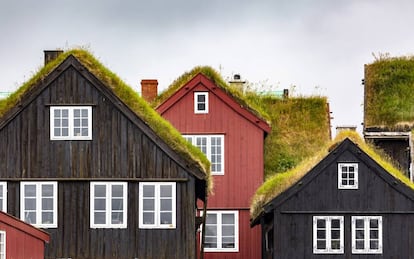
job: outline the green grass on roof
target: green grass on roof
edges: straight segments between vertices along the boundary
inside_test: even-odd
[[[265,140],[264,161],[265,159],[265,178],[273,175],[277,173],[284,172],[294,167],[302,161],[316,152],[331,139],[329,115],[326,98],[317,96],[307,97],[297,97],[285,99],[269,96],[265,96],[256,99],[263,109],[267,111],[271,118],[272,130]]]
[[[56,59],[40,69],[34,76],[20,87],[17,91],[13,93],[6,99],[0,101],[0,118],[4,116],[7,111],[19,103],[24,94],[33,86],[42,80],[69,56],[72,55],[78,59],[82,64],[102,82],[107,86],[134,112],[162,139],[171,147],[190,163],[191,163],[206,173],[207,186],[210,193],[212,189],[212,180],[210,174],[210,163],[204,154],[197,148],[184,139],[181,135],[170,123],[165,120],[153,109],[130,87],[119,78],[116,74],[112,72],[104,66],[87,51],[82,49],[76,49],[67,51],[60,55]]]
[[[406,128],[412,128],[414,124],[414,57],[383,57],[370,64],[366,65],[365,70],[365,119],[364,123],[366,128],[374,127],[385,128],[393,130],[398,130]]]
[[[228,84],[226,82],[217,71],[212,68],[208,66],[197,66],[190,71],[183,74],[178,78],[152,102],[152,107],[157,107],[176,92],[176,91],[182,87],[188,82],[195,76],[199,73],[201,73],[214,82],[214,84],[218,86],[234,98],[245,108],[260,118],[267,122],[270,122],[270,119],[266,111],[262,109],[262,107],[249,99],[245,97],[247,96],[243,92],[236,88],[232,87]]]
[[[354,131],[344,131],[337,135],[335,139],[327,144],[322,148],[312,157],[305,160],[296,167],[285,172],[277,174],[269,178],[256,192],[252,200],[250,214],[251,212],[251,218],[254,219],[259,216],[262,211],[263,206],[296,183],[324,158],[327,156],[332,147],[342,142],[345,138],[349,138],[382,167],[389,173],[406,185],[414,190],[414,183],[409,180],[404,174],[393,165],[390,158],[363,141],[359,134]]]

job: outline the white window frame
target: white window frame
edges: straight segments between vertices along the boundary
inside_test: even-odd
[[[207,252],[239,252],[239,212],[236,210],[209,210],[208,209],[207,214],[215,214],[217,217],[217,225],[216,223],[217,228],[216,230],[217,236],[216,234],[217,240],[217,248],[209,248],[205,246],[204,247],[204,251]],[[234,216],[234,242],[235,240],[234,248],[222,248],[222,225],[223,227],[222,219],[222,215],[225,214],[233,214]],[[201,217],[203,213],[202,211],[201,211],[200,212]],[[206,226],[208,225],[207,223]]]
[[[177,203],[176,194],[176,182],[140,182],[139,185],[139,228],[144,229],[176,229],[176,201]],[[152,224],[145,223],[143,219],[144,209],[143,203],[145,198],[143,192],[144,186],[154,186],[154,192],[155,190],[154,199],[154,223]],[[171,210],[172,216],[171,220],[171,224],[163,224],[161,221],[161,213],[164,211],[161,211],[161,199],[162,201],[161,192],[161,186],[171,186],[172,193],[171,200],[172,198]]]
[[[383,246],[382,241],[383,240],[382,233],[382,216],[352,216],[351,220],[352,222],[352,254],[382,254],[383,250]],[[364,226],[363,230],[364,234],[364,238],[361,240],[364,240],[364,249],[357,249],[356,245],[357,239],[356,230],[357,232],[356,224],[356,220],[364,220]],[[378,249],[370,249],[370,241],[375,240],[370,237],[371,232],[372,228],[370,226],[370,220],[378,220]]]
[[[223,134],[205,135],[199,134],[201,135],[183,135],[184,138],[192,144],[200,149],[206,156],[209,160],[211,164],[211,175],[224,175],[225,171],[224,172],[225,164],[225,145],[224,143],[225,139]],[[221,155],[213,154],[212,139],[212,138],[219,138],[221,143]],[[196,142],[197,138],[206,138],[206,146],[204,151],[201,147],[200,147],[196,145]],[[215,155],[219,157],[220,157],[221,163],[217,163],[215,164],[220,165],[221,169],[222,170],[217,170],[214,166],[212,160],[212,156],[214,156]]]
[[[26,206],[25,201],[26,196],[24,192],[25,190],[25,186],[34,185],[36,189],[36,196],[30,198],[34,198],[36,202],[36,207],[34,211],[36,214],[36,219],[34,223],[28,222],[34,226],[42,228],[57,228],[57,219],[58,209],[57,205],[58,195],[58,186],[56,181],[51,181],[37,182],[29,181],[27,182],[25,181],[20,183],[20,219],[26,222],[25,217],[25,211],[27,211],[25,207]],[[53,185],[53,191],[52,204],[53,208],[52,210],[53,214],[53,218],[51,223],[41,223],[42,219],[42,212],[45,210],[42,210],[42,185]]]
[[[313,216],[313,254],[344,254],[344,216]],[[331,224],[332,220],[340,220],[340,235],[339,239],[340,243],[340,249],[332,249],[332,226]],[[318,249],[317,247],[318,237],[318,232],[317,221],[320,220],[325,220],[325,238],[320,240],[325,240],[325,249]]]
[[[207,92],[194,92],[194,113],[197,114],[207,114],[209,111],[209,93]],[[205,98],[205,99],[204,103],[199,102],[198,99],[199,96],[204,96]],[[199,109],[198,105],[200,104],[204,104],[205,105],[205,109]]]
[[[6,248],[6,231],[0,230],[0,259],[5,259],[7,257]]]
[[[101,182],[90,182],[90,228],[127,228],[127,203],[128,199],[127,194],[128,185],[127,182]],[[105,212],[105,223],[103,224],[95,223],[95,218],[94,216],[96,211],[95,208],[95,186],[105,186],[106,190],[105,198],[105,210],[100,212]],[[123,207],[122,212],[123,214],[122,219],[122,223],[112,223],[112,212],[114,211],[112,207],[112,186],[117,186],[115,185],[122,186],[122,205]]]
[[[358,163],[338,163],[338,189],[358,189]],[[343,167],[352,168],[354,168],[354,173],[353,171],[354,177],[355,178],[350,178],[349,175],[349,171],[347,172],[343,172],[342,169]],[[350,179],[354,181],[354,184],[349,184]],[[343,184],[343,180],[348,182],[348,184]],[[345,178],[343,178],[343,174],[345,174],[348,176]]]
[[[90,106],[51,106],[50,109],[50,139],[53,140],[92,140],[92,107]],[[88,121],[87,136],[76,136],[74,132],[75,127],[74,124],[74,110],[76,109],[85,109],[87,110],[88,118],[87,116]],[[54,112],[57,110],[68,110],[68,136],[55,136],[55,132],[54,129],[59,126],[55,126]]]
[[[0,199],[2,199],[2,207],[1,205],[0,210],[7,213],[7,182],[0,182],[0,186],[2,187],[2,190]]]

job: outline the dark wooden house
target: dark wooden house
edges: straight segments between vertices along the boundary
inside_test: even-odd
[[[0,258],[16,258],[39,259],[44,259],[45,243],[49,243],[49,235],[47,232],[43,231],[8,214],[0,211]]]
[[[163,119],[115,75],[100,64],[94,57],[84,50],[74,50],[63,53],[47,51],[45,60],[50,62],[15,93],[0,103],[0,180],[7,183],[7,212],[50,233],[50,243],[46,246],[45,258],[196,258],[196,216],[197,202],[206,202],[209,179],[209,163],[201,152],[189,145],[171,125]]]
[[[308,164],[268,180],[256,194],[256,203],[252,207],[252,226],[260,225],[262,229],[262,258],[302,259],[321,258],[414,258],[414,185],[399,171],[386,162],[362,141],[358,135],[354,133],[337,143],[327,152],[322,153]],[[308,167],[318,161],[314,167]]]
[[[204,244],[205,258],[234,258],[245,259],[258,258],[260,254],[260,229],[249,229],[249,210],[250,200],[256,189],[262,184],[264,177],[264,138],[270,131],[270,126],[261,115],[236,94],[239,90],[233,88],[223,81],[219,75],[212,69],[208,67],[198,67],[183,76],[169,87],[158,101],[157,111],[180,131],[188,141],[202,150],[210,160],[212,173],[214,180],[214,194],[209,198],[206,223]],[[143,96],[147,95],[143,86]]]

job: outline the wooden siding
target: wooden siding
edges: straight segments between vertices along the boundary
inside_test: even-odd
[[[344,216],[344,254],[336,255],[323,254],[324,258],[410,258],[414,258],[414,192],[406,186],[399,183],[352,143],[347,139],[340,147],[333,151],[294,186],[275,198],[269,206],[275,208],[261,219],[262,231],[270,225],[274,225],[274,258],[305,259],[322,257],[313,253],[313,228],[312,219],[313,215]],[[352,254],[351,247],[351,216],[366,216],[368,215],[383,216],[383,253],[378,255]],[[359,188],[355,190],[339,190],[337,180],[337,163],[346,162],[358,163]],[[262,258],[266,258],[266,252],[263,245]],[[266,239],[263,233],[262,240]]]
[[[206,252],[204,258],[227,259],[237,258],[242,259],[259,258],[261,253],[260,228],[251,229],[249,210],[251,198],[259,186],[263,183],[264,171],[264,163],[263,159],[265,130],[270,130],[269,126],[259,119],[244,109],[240,112],[241,107],[222,90],[202,75],[197,75],[175,95],[159,106],[159,111],[163,117],[169,121],[183,134],[224,134],[224,161],[225,169],[224,175],[217,175],[213,176],[214,185],[213,194],[209,197],[207,209],[216,210],[239,210],[239,252],[222,252],[218,253]],[[194,92],[205,91],[209,92],[209,114],[194,114]]]
[[[196,206],[195,195],[196,179],[159,146],[166,145],[158,139],[156,143],[147,136],[153,133],[138,127],[144,123],[129,110],[86,71],[80,71],[71,65],[62,72],[13,118],[6,123],[0,124],[0,170],[2,180],[9,181],[8,190],[8,213],[20,217],[19,190],[21,180],[58,180],[58,229],[46,229],[51,235],[51,241],[46,250],[46,258],[66,257],[83,258],[195,258],[195,210]],[[138,229],[138,181],[146,179],[155,179],[167,181],[177,181],[177,229]],[[128,181],[128,202],[127,229],[90,229],[89,224],[90,203],[89,190],[89,182],[100,179],[122,181]],[[93,128],[93,141],[51,141],[49,130],[49,105],[69,105],[67,104],[92,105]]]

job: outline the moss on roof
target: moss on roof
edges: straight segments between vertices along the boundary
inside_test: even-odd
[[[262,109],[262,107],[253,102],[250,101],[243,92],[238,89],[239,88],[232,87],[228,84],[225,81],[217,71],[212,68],[208,66],[197,66],[190,71],[183,74],[178,78],[157,97],[152,103],[152,107],[157,107],[187,83],[200,72],[202,74],[214,82],[214,84],[222,89],[234,98],[236,99],[239,104],[260,118],[269,123],[270,122],[270,118],[266,111]]]
[[[406,128],[412,128],[414,125],[414,95],[412,94],[414,90],[414,57],[390,57],[384,56],[379,58],[372,63],[365,66],[365,83],[364,126],[368,128],[385,128],[391,130],[400,130]]]
[[[119,77],[104,66],[87,51],[82,49],[76,49],[67,51],[60,55],[56,59],[40,69],[36,74],[6,99],[0,101],[0,118],[4,116],[8,110],[17,105],[23,97],[25,93],[29,90],[36,84],[40,82],[46,77],[59,65],[67,58],[72,55],[76,58],[93,74],[104,84],[108,87],[134,112],[162,139],[173,149],[191,164],[193,164],[206,174],[206,179],[209,193],[212,189],[212,180],[210,174],[210,163],[204,154],[197,148],[184,139],[181,135],[170,123],[165,120],[153,109],[130,87],[119,78]]]
[[[265,164],[265,178],[278,173],[284,172],[296,166],[302,161],[316,152],[331,139],[330,132],[330,116],[326,97],[315,96],[307,97],[298,97],[283,99],[272,96],[255,96],[251,93],[248,98],[256,100],[258,104],[270,115],[272,127],[272,130],[265,140],[264,160]]]
[[[404,174],[393,165],[390,158],[363,141],[359,134],[354,131],[344,131],[337,135],[335,139],[327,144],[318,152],[314,156],[304,160],[301,164],[294,168],[283,173],[276,174],[268,179],[256,192],[253,198],[250,211],[252,220],[256,218],[262,213],[263,206],[285,191],[296,183],[310,171],[315,166],[328,155],[333,146],[337,145],[346,138],[349,138],[382,167],[389,173],[404,184],[414,190],[414,183],[409,180]]]

